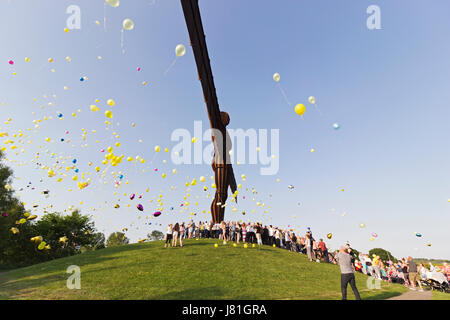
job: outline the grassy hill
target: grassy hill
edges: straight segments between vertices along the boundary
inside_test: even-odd
[[[226,245],[214,240],[188,240],[183,248],[163,248],[162,241],[113,247],[72,256],[6,272],[0,274],[0,299],[188,299],[192,300],[203,299],[340,299],[340,275],[338,266],[324,263],[309,262],[304,255],[266,246],[261,249],[255,248],[244,248],[242,244],[234,248],[231,243]],[[366,283],[367,276],[356,274],[357,286],[363,299],[383,299],[401,294],[407,290],[403,286],[383,283],[381,289],[368,289]],[[81,269],[81,289],[68,289],[66,283],[68,276],[66,270],[69,265],[78,265]],[[355,298],[349,286],[349,299]],[[219,244],[218,248],[213,247],[215,243]]]

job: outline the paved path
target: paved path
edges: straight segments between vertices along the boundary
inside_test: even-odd
[[[409,290],[410,291],[406,292],[402,295],[387,299],[388,300],[431,300],[432,298],[432,292],[429,290],[425,290],[424,292]]]

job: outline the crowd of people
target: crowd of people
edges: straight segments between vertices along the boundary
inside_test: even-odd
[[[450,282],[450,267],[445,262],[442,267],[438,268],[429,263],[429,269],[423,264],[417,265],[410,256],[394,262],[390,260],[384,261],[378,256],[361,253],[356,254],[349,244],[339,250],[329,251],[323,239],[316,241],[309,227],[304,236],[297,235],[291,230],[249,222],[226,222],[216,223],[207,221],[196,223],[192,220],[188,223],[168,224],[165,236],[165,247],[175,247],[179,244],[182,248],[184,239],[201,238],[219,239],[225,243],[228,241],[255,244],[259,246],[268,245],[304,254],[312,261],[340,264],[339,257],[342,250],[350,256],[352,267],[355,272],[360,272],[383,281],[403,284],[412,290],[416,290],[416,285],[423,291],[420,279],[426,279],[428,272],[441,272]],[[351,284],[350,280],[346,281]]]

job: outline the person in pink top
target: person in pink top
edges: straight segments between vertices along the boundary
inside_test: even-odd
[[[450,267],[447,263],[443,263],[443,266],[442,271],[446,276],[449,282],[450,280]]]
[[[247,227],[245,223],[243,223],[242,226],[242,235],[243,243],[247,242],[246,241]]]

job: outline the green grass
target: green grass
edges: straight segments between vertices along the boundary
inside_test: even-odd
[[[450,300],[450,293],[447,293],[441,292],[434,290],[432,293],[432,300]]]
[[[338,266],[330,264],[309,262],[304,255],[266,246],[261,249],[254,248],[233,247],[231,243],[224,245],[214,240],[188,240],[183,248],[163,248],[162,241],[113,247],[72,256],[6,272],[0,273],[0,299],[187,299],[191,300],[204,299],[340,299],[340,275]],[[368,289],[366,283],[367,276],[356,274],[357,286],[363,299],[384,299],[395,296],[408,290],[400,285],[382,283],[381,289]],[[78,265],[81,269],[81,289],[67,289],[66,282],[68,276],[66,270],[69,265]],[[355,299],[349,286],[348,299]],[[219,243],[219,247],[215,248],[213,243]]]

